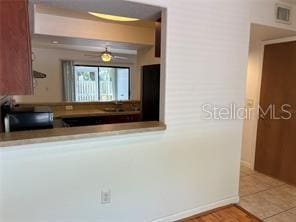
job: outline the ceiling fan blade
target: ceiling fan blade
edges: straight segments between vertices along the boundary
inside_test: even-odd
[[[114,59],[127,60],[129,59],[127,57],[117,56],[113,56]]]
[[[87,51],[86,53],[90,54],[99,55],[103,52],[91,51]]]
[[[33,77],[36,78],[46,78],[47,75],[43,73],[33,70]]]
[[[98,59],[99,55],[89,54],[84,54],[84,56],[91,57],[97,57]]]

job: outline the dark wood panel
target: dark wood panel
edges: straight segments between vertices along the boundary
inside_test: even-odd
[[[33,90],[32,83],[31,51],[28,11],[28,0],[1,0],[0,3],[0,40],[0,49],[1,47],[0,56],[0,95],[21,95],[32,94]]]
[[[289,42],[277,44],[267,45],[265,48],[262,75],[262,80],[260,100],[260,105],[265,112],[271,104],[274,106],[274,113],[269,112],[268,115],[262,116],[261,117],[258,122],[257,138],[255,164],[255,169],[260,172],[274,177],[290,183],[296,184],[296,138],[294,134],[296,127],[295,113],[296,103],[296,46],[295,42]],[[281,109],[281,106],[289,103],[290,108],[289,109],[293,114],[292,118],[288,119],[281,118],[276,120],[272,117],[288,117]]]
[[[285,137],[283,145],[283,148],[281,156],[283,162],[280,169],[280,179],[287,182],[292,184],[296,184],[296,138],[295,134],[296,130],[296,76],[296,41],[289,44],[290,45],[289,49],[287,53],[289,58],[289,64],[286,64],[289,71],[289,76],[290,76],[289,80],[286,84],[287,97],[289,98],[289,101],[292,105],[292,109],[289,110],[293,112],[293,117],[289,121],[285,121],[285,131],[284,135]]]
[[[157,64],[155,65],[151,65],[143,66],[142,69],[142,96],[141,94],[142,100],[141,98],[142,106],[142,120],[145,121],[159,121],[160,95],[160,66],[161,65]]]
[[[161,19],[160,19],[156,22],[155,23],[155,57],[161,57]]]

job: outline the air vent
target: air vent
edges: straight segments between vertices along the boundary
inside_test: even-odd
[[[290,24],[291,24],[291,7],[284,5],[280,4],[276,4],[276,21],[281,23]]]

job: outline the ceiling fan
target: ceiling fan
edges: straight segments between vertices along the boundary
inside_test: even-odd
[[[92,57],[100,58],[103,62],[108,63],[112,61],[113,60],[128,60],[128,58],[126,57],[111,55],[113,54],[109,51],[108,50],[106,46],[105,51],[104,51],[100,53],[90,54],[85,54],[85,56]]]

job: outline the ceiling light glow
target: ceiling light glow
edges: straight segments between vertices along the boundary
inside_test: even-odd
[[[103,19],[115,21],[126,22],[138,21],[140,19],[127,17],[117,16],[106,14],[104,14],[92,12],[87,12],[92,15]]]
[[[111,62],[112,58],[112,57],[111,53],[110,53],[106,51],[101,54],[101,58],[103,62]]]

